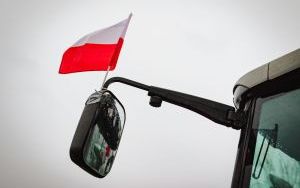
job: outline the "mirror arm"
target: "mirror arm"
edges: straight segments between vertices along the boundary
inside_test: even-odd
[[[132,86],[133,87],[135,87],[146,91],[150,91],[149,90],[150,87],[144,84],[131,80],[121,77],[113,77],[109,79],[104,83],[103,88],[108,88],[109,85],[115,82],[117,82]]]
[[[150,86],[148,94],[151,98],[149,104],[155,107],[159,107],[162,101],[164,101],[177,105],[195,112],[219,124],[236,129],[242,129],[240,120],[241,116],[241,112],[238,111],[236,112],[234,107],[233,107],[220,103],[206,99],[191,95],[161,88]]]
[[[132,86],[143,90],[148,91],[148,95],[150,96],[150,100],[149,104],[154,107],[160,107],[163,101],[165,101],[178,106],[188,109],[197,113],[219,124],[236,129],[241,129],[245,121],[245,117],[244,113],[239,111],[235,111],[235,108],[230,106],[213,101],[195,96],[190,95],[162,88],[152,86],[148,86],[125,78],[119,77],[113,77],[106,81],[103,88],[107,88],[111,83],[118,82]]]

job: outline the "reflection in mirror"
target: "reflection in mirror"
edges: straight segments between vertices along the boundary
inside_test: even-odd
[[[83,154],[84,162],[98,174],[104,176],[108,174],[111,168],[115,158],[122,133],[124,127],[125,117],[125,113],[123,108],[117,99],[109,92],[104,92],[101,97],[99,104],[98,110],[96,112],[96,117],[93,126],[90,131],[84,147]]]

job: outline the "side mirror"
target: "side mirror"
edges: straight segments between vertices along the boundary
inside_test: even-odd
[[[149,96],[151,97],[149,104],[155,107],[160,107],[163,101],[188,109],[206,117],[217,123],[236,129],[240,129],[244,126],[245,116],[243,112],[235,111],[235,108],[230,106],[206,99],[158,87],[150,86],[121,77],[112,77],[103,84],[104,89],[91,95],[87,101],[83,112],[71,144],[70,152],[70,156],[73,162],[86,171],[96,177],[104,178],[109,173],[115,158],[125,123],[125,112],[124,108],[120,102],[111,92],[106,89],[111,83],[118,82],[147,91]]]
[[[115,158],[122,134],[125,122],[125,111],[123,106],[117,98],[108,90],[102,90],[91,95],[87,101],[80,120],[73,138],[70,150],[70,156],[72,161],[89,173],[97,177],[102,178],[108,174],[111,168]]]

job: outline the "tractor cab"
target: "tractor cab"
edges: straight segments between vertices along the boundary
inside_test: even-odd
[[[234,103],[237,110],[244,112],[245,116],[245,123],[241,131],[235,168],[232,184],[233,188],[256,188],[269,187],[292,188],[300,187],[300,49],[297,50],[257,68],[240,78],[234,86]]]

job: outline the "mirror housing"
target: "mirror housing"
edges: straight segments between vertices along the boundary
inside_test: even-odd
[[[71,144],[70,153],[71,160],[80,167],[95,177],[102,178],[108,174],[112,166],[120,142],[125,122],[125,111],[123,106],[117,98],[108,90],[102,90],[91,95],[88,99],[86,103]]]

